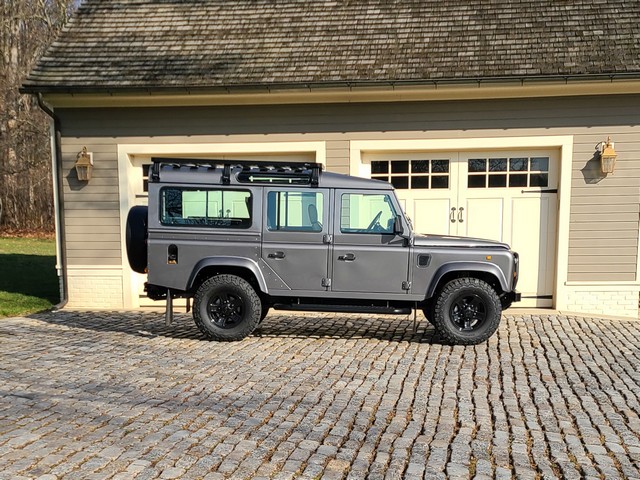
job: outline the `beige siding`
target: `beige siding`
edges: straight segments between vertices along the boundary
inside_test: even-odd
[[[93,180],[81,189],[71,173],[65,180],[65,200],[69,258],[70,263],[111,264],[122,252],[114,236],[120,232],[118,205],[117,143],[226,143],[298,141],[325,141],[327,169],[344,173],[349,172],[349,149],[351,140],[469,138],[523,136],[574,135],[574,147],[569,247],[568,281],[636,281],[640,206],[640,127],[638,123],[640,95],[615,95],[606,97],[586,97],[516,100],[268,106],[206,107],[199,108],[76,109],[61,110],[65,172],[70,172],[77,153],[85,146],[94,153],[95,167]],[[598,174],[598,162],[594,155],[595,145],[611,135],[619,155],[615,174],[603,177]],[[95,256],[78,256],[83,248]],[[97,244],[83,247],[84,242]]]
[[[121,265],[120,218],[117,160],[117,145],[114,139],[105,139],[88,143],[77,139],[63,138],[62,147],[64,179],[63,183],[65,215],[66,243],[66,253],[69,265]],[[77,154],[86,144],[88,151],[93,153],[94,165],[91,182],[78,182],[74,169]]]

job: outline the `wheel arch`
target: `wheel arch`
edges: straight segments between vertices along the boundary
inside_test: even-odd
[[[441,287],[453,279],[465,277],[476,278],[484,281],[490,285],[495,289],[499,288],[498,294],[509,291],[508,283],[502,271],[496,265],[477,262],[452,262],[441,266],[436,272],[426,294],[426,300],[431,299]]]
[[[197,289],[202,282],[212,276],[220,274],[231,274],[242,278],[249,282],[257,291],[268,295],[268,289],[263,275],[257,263],[250,259],[241,257],[219,256],[202,258],[195,266],[189,278],[187,285],[187,291],[192,292]]]

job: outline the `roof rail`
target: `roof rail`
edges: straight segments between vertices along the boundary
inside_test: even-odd
[[[173,168],[188,167],[194,168],[201,167],[206,167],[213,169],[222,167],[221,183],[227,186],[230,182],[232,169],[237,168],[241,170],[236,177],[238,183],[284,184],[308,184],[312,186],[318,186],[320,173],[324,167],[321,163],[307,162],[297,162],[241,160],[203,159],[171,158],[159,158],[155,157],[151,159],[153,163],[149,173],[149,181],[158,183],[160,176],[160,170],[162,166],[173,166]]]

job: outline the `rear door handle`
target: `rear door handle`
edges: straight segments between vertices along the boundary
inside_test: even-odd
[[[277,251],[277,252],[268,254],[268,258],[277,259],[282,259],[286,257],[285,253],[281,251]]]
[[[354,261],[356,258],[355,254],[351,253],[349,253],[347,254],[338,256],[338,260],[343,261]]]

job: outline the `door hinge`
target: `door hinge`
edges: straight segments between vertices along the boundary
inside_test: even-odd
[[[329,278],[323,278],[321,284],[322,286],[327,288],[331,287],[331,279]]]
[[[323,243],[326,244],[331,244],[333,240],[333,236],[330,234],[327,234],[323,235]]]
[[[408,291],[411,289],[412,283],[412,282],[407,281],[403,281],[402,284],[402,289]]]

